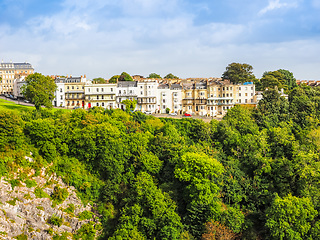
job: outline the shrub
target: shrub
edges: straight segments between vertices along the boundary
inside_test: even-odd
[[[35,187],[34,193],[37,198],[50,198],[50,196],[39,187],[37,187],[36,189]]]
[[[91,219],[93,217],[93,213],[89,211],[86,210],[82,212],[78,215],[79,220],[82,221],[80,220]]]
[[[62,210],[67,213],[72,214],[74,213],[75,208],[74,204],[68,204],[68,207],[66,209]]]
[[[63,221],[63,219],[55,215],[53,215],[50,219],[49,223],[56,226],[60,227],[62,225]]]
[[[51,199],[53,200],[54,205],[59,204],[60,204],[67,198],[69,194],[67,190],[68,189],[62,188],[58,187],[60,186],[56,186],[54,187],[54,191],[51,195]]]
[[[14,238],[18,240],[28,240],[28,239],[27,235],[23,234],[21,234],[15,237]]]
[[[13,188],[20,185],[20,180],[18,179],[12,179],[14,180],[9,180],[9,182],[11,185],[12,189],[15,189]]]
[[[90,223],[82,225],[81,227],[74,236],[74,239],[78,240],[79,239],[94,240],[96,232],[96,230],[95,230],[92,222],[90,222]]]
[[[26,186],[29,188],[37,186],[37,182],[35,180],[31,180],[27,179],[25,182]]]

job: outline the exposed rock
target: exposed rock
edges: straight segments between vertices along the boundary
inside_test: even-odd
[[[40,176],[31,178],[36,181],[39,187],[46,193],[50,195],[52,194],[56,185],[57,185],[68,190],[69,196],[60,204],[53,207],[53,201],[49,198],[37,198],[34,192],[36,187],[27,188],[23,182],[19,186],[15,186],[13,190],[10,183],[4,177],[0,178],[0,239],[10,240],[19,235],[24,234],[30,239],[40,240],[43,239],[52,239],[52,236],[47,232],[51,228],[55,234],[63,233],[64,232],[75,233],[81,226],[90,221],[88,220],[80,221],[76,216],[85,210],[93,210],[91,205],[84,206],[79,198],[77,197],[75,188],[66,185],[59,176],[58,178],[55,174],[46,177],[45,170],[42,168]],[[62,217],[64,222],[60,227],[51,224],[49,220],[52,216]],[[68,214],[62,210],[66,209],[70,204],[74,204],[75,208],[74,214]]]

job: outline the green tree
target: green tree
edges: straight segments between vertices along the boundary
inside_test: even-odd
[[[57,88],[57,87],[54,81],[51,77],[42,75],[43,74],[38,73],[34,73],[26,77],[25,81],[26,83],[27,84],[22,87],[22,93],[25,97],[28,100],[34,103],[37,110],[41,109],[41,105],[45,105],[48,109],[52,107],[52,101],[54,98],[54,93]]]
[[[109,80],[109,83],[117,83],[120,77],[120,75],[116,75],[112,76]]]
[[[125,105],[125,109],[128,113],[130,110],[133,111],[135,109],[137,102],[134,98],[134,100],[125,99],[127,100],[123,100],[121,103]]]
[[[256,110],[254,110],[254,114],[253,115],[255,119],[259,126],[267,127],[276,126],[281,122],[290,120],[289,119],[289,104],[288,100],[283,97],[281,97],[278,91],[274,89],[269,89],[263,92],[263,99],[259,101],[259,103]]]
[[[6,111],[2,110],[1,112],[0,110],[0,151],[1,149],[2,151],[5,146],[9,146],[12,148],[16,148],[22,144],[24,136],[23,131],[24,127],[24,123],[21,118],[18,114],[12,111]]]
[[[148,77],[146,78],[150,78],[161,79],[161,76],[155,73],[150,73]]]
[[[93,83],[99,84],[103,84],[107,82],[106,81],[104,78],[98,77],[100,78],[96,78],[92,79]]]
[[[276,195],[271,205],[267,210],[266,217],[267,217],[266,226],[270,231],[271,235],[274,239],[281,239],[279,240],[290,239],[299,240],[306,239],[309,235],[308,233],[311,228],[311,223],[314,218],[317,214],[317,212],[314,208],[312,203],[309,198],[300,198],[293,196],[290,193],[287,197],[281,198]]]
[[[164,78],[165,79],[178,79],[180,78],[176,76],[171,73],[167,74]]]
[[[281,69],[277,70],[277,71],[283,74],[285,80],[285,84],[286,84],[288,90],[291,90],[298,86],[296,82],[296,78],[295,80],[293,73],[287,70]]]
[[[133,79],[128,73],[124,72],[122,72],[119,78],[119,81],[133,81]]]
[[[226,71],[223,73],[222,78],[224,80],[230,80],[233,84],[248,82],[255,82],[256,80],[256,78],[253,73],[253,68],[251,65],[243,63],[244,64],[238,63],[231,63],[226,67]]]
[[[265,72],[260,80],[261,88],[260,90],[271,89],[282,89],[287,90],[286,80],[284,75],[279,71],[267,71],[269,72]]]

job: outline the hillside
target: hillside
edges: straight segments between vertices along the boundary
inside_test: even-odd
[[[89,111],[78,109],[73,111],[51,110],[14,111],[6,110],[0,111],[0,142],[1,210],[1,220],[7,232],[11,222],[14,229],[10,234],[36,235],[41,233],[56,239],[66,239],[67,232],[71,232],[74,239],[80,239],[79,234],[101,234],[100,239],[251,239],[320,239],[320,124],[320,90],[303,86],[291,90],[288,99],[282,98],[276,90],[269,90],[264,93],[264,98],[255,109],[248,109],[238,106],[230,109],[222,121],[211,120],[210,124],[197,119],[183,119],[157,118],[137,112],[127,113],[120,110],[109,110],[94,108]],[[85,208],[94,213],[90,219],[78,221]],[[95,239],[86,236],[81,239]],[[63,221],[56,218],[62,216]]]

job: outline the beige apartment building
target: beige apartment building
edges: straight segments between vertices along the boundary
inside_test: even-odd
[[[207,115],[207,81],[205,80],[195,81],[191,80],[187,80],[187,81],[182,83],[182,111],[186,113],[203,116]]]
[[[19,79],[22,77],[24,77],[34,73],[34,69],[30,63],[15,63],[9,62],[11,63],[6,63],[2,62],[1,64],[0,62],[0,76],[2,79],[0,82],[0,93],[3,94],[13,94],[14,83],[15,79]]]
[[[88,109],[96,106],[97,107],[102,107],[106,109],[111,109],[116,108],[116,92],[117,84],[109,83],[105,84],[91,84],[85,85],[84,90],[85,88],[85,108]]]
[[[86,77],[82,78],[82,76],[78,78],[71,77],[66,79],[64,83],[64,88],[66,107],[69,108],[79,107],[84,108],[85,106],[85,91],[84,87],[86,83]]]

